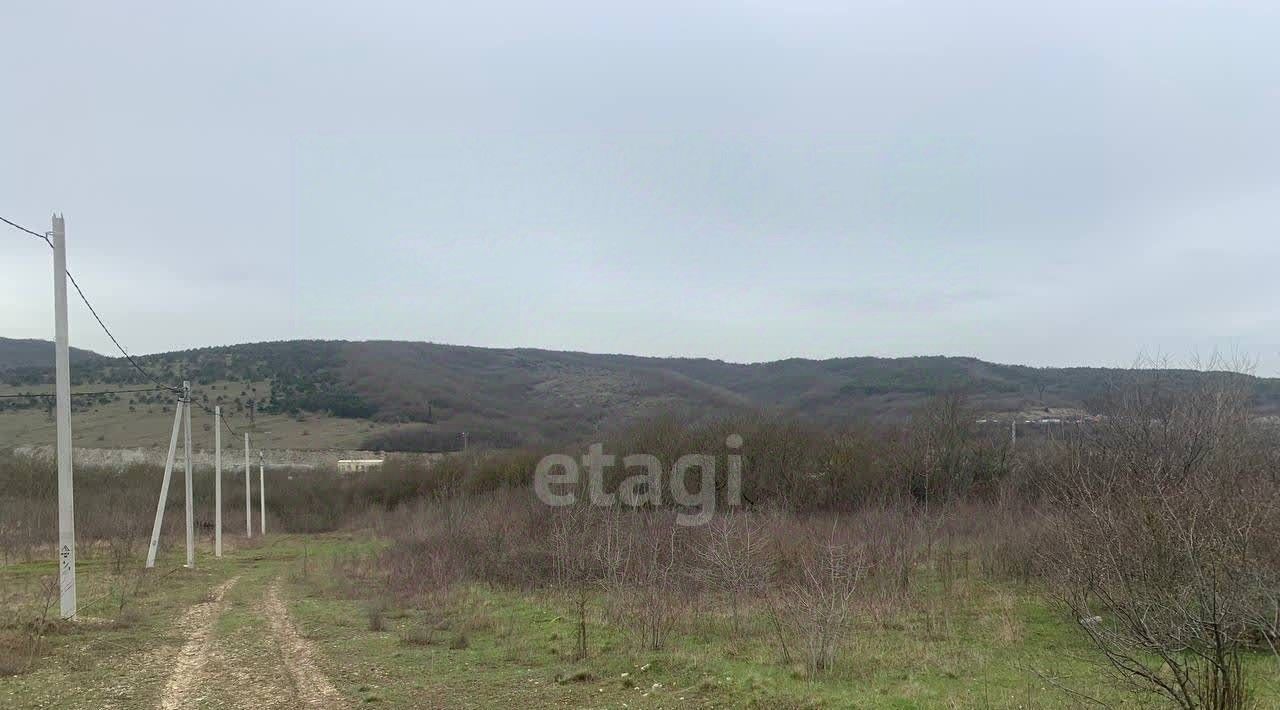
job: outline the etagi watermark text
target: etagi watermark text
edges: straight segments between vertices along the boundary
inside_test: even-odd
[[[576,504],[582,487],[582,471],[586,472],[585,488],[591,505],[612,506],[618,503],[632,507],[663,505],[664,477],[666,473],[660,459],[652,454],[634,453],[623,456],[621,462],[624,471],[637,470],[641,471],[623,479],[614,493],[605,490],[606,470],[618,464],[618,456],[605,453],[603,444],[594,443],[580,460],[565,454],[554,454],[543,457],[535,467],[534,490],[539,499],[548,505],[556,507]],[[717,455],[691,452],[674,460],[667,480],[672,501],[680,509],[675,520],[681,526],[705,525],[714,515],[717,503]],[[725,505],[740,506],[742,498],[741,490],[742,456],[736,453],[727,453],[723,494]],[[732,433],[725,440],[726,447],[732,452],[742,449],[743,438]],[[698,482],[697,490],[690,490],[690,478]]]

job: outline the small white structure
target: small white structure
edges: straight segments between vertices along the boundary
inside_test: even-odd
[[[363,472],[382,465],[385,459],[338,459],[338,472]]]

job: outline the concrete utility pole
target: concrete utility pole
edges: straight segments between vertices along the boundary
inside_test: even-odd
[[[193,484],[192,458],[191,409],[191,389],[189,381],[183,381],[184,415],[184,459],[186,542],[187,559],[186,567],[195,568]]]
[[[214,411],[215,451],[215,557],[222,557],[222,490],[221,479],[222,468],[221,417],[220,406],[215,406]]]
[[[252,539],[252,509],[251,486],[250,449],[249,433],[244,433],[244,467],[246,526],[246,536]]]
[[[69,619],[75,616],[77,608],[76,561],[74,519],[73,476],[70,385],[65,224],[62,216],[55,214],[52,218],[52,241],[54,249],[54,292],[55,308],[56,434],[58,478],[58,505],[60,612],[62,618]]]
[[[165,507],[167,502],[168,494],[176,453],[177,441],[182,421],[183,403],[179,399],[175,414],[159,499],[155,516],[146,564],[146,568],[154,568]]]
[[[265,500],[265,478],[264,473],[265,469],[264,458],[264,453],[261,449],[259,452],[260,462],[259,472],[260,480],[260,534],[265,536],[265,523],[266,519]]]

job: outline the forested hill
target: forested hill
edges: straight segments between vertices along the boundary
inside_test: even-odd
[[[54,355],[54,344],[50,341],[34,339],[18,339],[0,338],[0,371],[26,367],[51,367]],[[97,359],[105,359],[100,355],[91,351],[72,347],[69,352],[71,363],[82,363]]]
[[[325,412],[335,416],[417,424],[398,433],[406,439],[369,442],[380,448],[446,448],[465,430],[474,443],[503,446],[578,438],[627,421],[671,409],[699,416],[764,409],[827,422],[861,417],[900,418],[933,393],[952,390],[965,391],[980,411],[1001,412],[1068,408],[1089,410],[1110,385],[1129,371],[1099,368],[1040,368],[995,364],[964,357],[793,359],[754,364],[738,364],[709,359],[661,358],[523,349],[497,349],[395,341],[284,341],[198,349],[137,357],[143,366],[165,382],[269,382],[269,394],[255,404],[264,412]],[[98,356],[79,359],[72,375],[77,384],[147,384],[147,380],[123,360]],[[0,379],[9,385],[36,386],[51,383],[52,367],[33,366],[29,359],[0,360]],[[1265,415],[1280,411],[1280,380],[1253,378],[1255,410]],[[1166,370],[1169,379],[1188,382],[1201,375],[1187,370]],[[9,340],[0,339],[0,354],[15,352]]]

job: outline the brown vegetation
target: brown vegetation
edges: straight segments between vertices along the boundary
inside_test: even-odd
[[[860,618],[887,618],[906,608],[923,619],[926,636],[948,636],[964,581],[976,574],[999,583],[1041,586],[1056,596],[1119,682],[1186,708],[1248,708],[1248,655],[1273,652],[1280,641],[1280,469],[1273,457],[1274,432],[1249,421],[1247,395],[1238,376],[1204,377],[1196,387],[1170,387],[1156,375],[1143,384],[1116,389],[1103,401],[1106,417],[1012,444],[1004,427],[981,427],[962,396],[947,393],[924,402],[906,425],[861,424],[833,427],[758,414],[711,421],[664,415],[602,436],[610,453],[650,453],[667,469],[686,452],[741,456],[742,507],[731,506],[727,466],[717,467],[714,480],[718,513],[705,525],[679,525],[680,506],[666,493],[646,492],[643,504],[547,506],[535,496],[529,478],[544,451],[524,450],[451,456],[427,469],[392,461],[380,472],[343,477],[329,472],[273,476],[272,529],[305,532],[348,527],[371,528],[392,542],[374,558],[335,560],[332,576],[347,580],[350,595],[368,600],[368,628],[383,629],[391,606],[412,600],[421,608],[441,608],[466,583],[561,594],[576,616],[570,656],[580,659],[596,654],[591,619],[627,631],[638,647],[659,652],[675,630],[716,623],[737,636],[746,618],[766,619],[777,660],[810,677],[830,673],[857,642],[852,630]],[[82,540],[123,568],[136,560],[159,472],[139,469],[78,472]],[[52,476],[41,465],[6,457],[0,546],[9,560],[42,555],[52,522]],[[405,644],[465,643],[468,629],[440,619],[401,633]],[[614,491],[632,471],[616,465],[604,475],[605,490]],[[238,486],[225,486],[230,509],[239,509]],[[202,526],[212,520],[206,498],[196,516]],[[1022,632],[1006,618],[1008,639]]]

